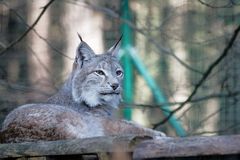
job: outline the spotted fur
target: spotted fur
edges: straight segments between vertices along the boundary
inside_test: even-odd
[[[1,132],[1,137],[2,142],[21,142],[25,141],[56,140],[93,137],[122,134],[143,134],[153,136],[163,136],[163,133],[141,127],[133,123],[122,120],[118,120],[114,119],[114,112],[118,106],[121,99],[123,71],[116,56],[118,52],[119,44],[118,42],[104,54],[96,55],[90,47],[81,39],[82,41],[77,49],[76,57],[73,65],[73,69],[71,74],[59,92],[49,98],[46,103],[34,104],[29,104],[21,106],[12,111],[6,118],[3,124]]]

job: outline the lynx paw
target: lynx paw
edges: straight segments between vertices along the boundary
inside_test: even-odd
[[[166,134],[162,132],[158,131],[155,131],[153,138],[154,139],[161,139],[162,137],[166,137]]]

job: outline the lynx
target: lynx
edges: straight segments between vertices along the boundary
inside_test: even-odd
[[[128,121],[115,118],[114,114],[118,107],[120,100],[121,102],[122,83],[124,72],[117,58],[117,55],[119,51],[119,43],[121,39],[105,53],[100,55],[96,55],[86,42],[85,43],[79,35],[81,42],[77,48],[76,55],[71,74],[62,87],[56,94],[49,98],[47,102],[38,104],[29,104],[21,106],[12,111],[6,118],[3,123],[1,136],[2,142],[6,143],[12,142],[39,141],[43,140],[48,141],[55,140],[81,138],[127,134],[148,135],[154,137],[165,136],[162,132],[155,131],[150,129],[144,128],[134,123]]]

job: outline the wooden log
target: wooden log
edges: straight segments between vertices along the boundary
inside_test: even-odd
[[[83,154],[100,153],[119,152],[117,151],[124,152],[132,152],[136,144],[143,140],[149,139],[151,138],[144,136],[128,135],[126,136],[100,137],[81,139],[68,140],[50,141],[34,142],[18,143],[4,144],[0,144],[0,158],[7,158],[30,157],[43,156],[66,155],[78,155]]]
[[[37,142],[4,144],[0,144],[0,159],[5,158],[38,157],[61,156],[89,154],[106,155],[105,153],[113,153],[113,159],[118,159],[115,157],[121,157],[125,154],[126,156],[133,152],[133,159],[161,158],[184,157],[211,156],[209,155],[240,155],[240,135],[224,136],[202,137],[194,137],[178,138],[162,137],[157,140],[149,140],[149,137],[140,136],[132,135],[127,136],[116,137],[101,137],[82,139],[66,140],[42,142]],[[116,153],[125,153],[123,154],[114,154]],[[99,158],[102,159],[108,159],[106,158]]]
[[[156,140],[148,140],[144,141],[137,145],[133,154],[133,158],[136,159],[158,158],[171,157],[195,157],[199,156],[220,155],[231,155],[240,154],[240,135],[232,135],[230,136],[221,136],[201,137],[197,137],[175,138],[168,138],[170,137],[163,138]]]

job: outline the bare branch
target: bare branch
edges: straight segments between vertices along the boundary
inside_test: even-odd
[[[14,41],[11,43],[5,48],[0,52],[0,56],[4,55],[9,49],[13,47],[18,43],[32,30],[37,24],[41,18],[44,14],[45,12],[48,8],[54,1],[55,0],[50,0],[43,8],[42,6],[42,10],[38,17],[36,19],[30,27],[19,37]]]
[[[53,75],[53,74],[48,67],[48,66],[45,65],[38,56],[36,52],[28,45],[27,44],[27,48],[31,51],[33,55],[41,66],[49,75]],[[53,88],[56,90],[58,89],[55,85],[54,81],[55,79],[53,81],[53,78],[50,78],[50,82],[51,82]]]
[[[198,0],[201,4],[211,8],[229,8],[233,7],[234,3],[231,2],[233,1],[229,1],[227,4],[220,6],[214,6],[207,3],[201,0]]]
[[[32,28],[32,31],[42,40],[54,51],[62,56],[67,58],[71,60],[75,60],[74,59],[66,55],[51,44],[48,40],[48,39],[45,38],[39,34],[35,28]],[[24,19],[17,11],[6,4],[7,3],[2,2],[3,4],[4,5],[11,11],[23,22],[25,26],[30,27]]]
[[[50,96],[51,94],[44,92],[41,91],[33,88],[31,87],[29,87],[17,84],[10,83],[3,80],[0,80],[0,84],[1,86],[5,86],[9,88],[9,89],[21,91],[28,92],[36,92],[46,96]]]
[[[207,95],[202,97],[194,98],[191,100],[186,103],[196,103],[202,101],[204,101],[215,98],[226,98],[235,97],[239,95],[240,95],[240,91],[235,91],[237,92],[233,92],[226,94],[218,93],[220,94],[213,94]],[[132,106],[141,107],[158,108],[162,108],[160,109],[164,110],[164,107],[167,106],[181,105],[185,102],[184,101],[182,102],[171,102],[159,104],[141,104],[131,103],[127,103],[123,102],[122,106]]]
[[[169,49],[162,46],[156,41],[141,29],[136,26],[135,24],[128,20],[121,18],[119,14],[112,10],[106,7],[98,6],[90,3],[86,1],[84,2],[80,2],[86,5],[86,7],[87,7],[94,10],[105,14],[114,18],[115,18],[119,19],[122,23],[126,23],[127,24],[133,29],[137,32],[141,34],[150,42],[161,52],[171,56],[178,62],[182,65],[189,70],[199,74],[202,74],[202,72],[194,68],[182,60],[174,53]],[[78,5],[80,4],[75,1],[66,1],[69,3],[76,4],[74,5]]]
[[[233,45],[239,33],[240,29],[240,24],[234,31],[234,32],[229,42],[223,51],[223,53],[211,64],[203,75],[199,82],[195,85],[195,87],[192,92],[186,100],[177,108],[169,113],[169,117],[168,115],[165,119],[158,123],[154,125],[154,128],[167,122],[172,115],[183,108],[187,103],[191,101],[193,97],[197,92],[199,88],[205,81],[211,73],[216,66],[228,55],[229,51]]]
[[[214,112],[209,115],[203,119],[202,119],[198,124],[194,125],[198,127],[193,127],[196,129],[188,131],[188,135],[193,135],[194,131],[198,129],[200,127],[206,122],[210,119],[215,115],[222,111],[225,107],[221,107],[221,108]]]
[[[240,126],[239,122],[238,124],[234,124],[230,126],[220,130],[210,131],[205,131],[193,133],[192,135],[196,135],[209,134],[214,134],[219,133],[217,134],[222,133],[229,132],[229,131],[239,127]]]
[[[240,94],[240,92],[238,91],[234,92],[229,92],[228,94],[224,94],[212,95],[206,96],[199,99],[196,99],[200,101],[201,101],[213,98],[233,98]],[[186,109],[185,109],[181,116],[178,118],[180,119],[188,112],[190,111],[192,107],[190,106]],[[192,102],[192,101],[193,100],[189,101]]]

